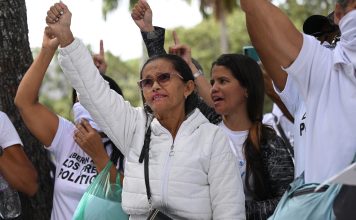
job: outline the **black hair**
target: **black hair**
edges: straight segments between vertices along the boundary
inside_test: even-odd
[[[346,7],[347,7],[349,3],[353,2],[355,0],[337,0],[337,4],[338,2],[340,4],[342,8],[346,9]]]
[[[174,69],[183,77],[183,82],[187,82],[191,80],[194,82],[194,77],[192,72],[188,64],[179,56],[171,54],[162,54],[160,55],[154,56],[147,60],[143,66],[140,73],[140,79],[142,79],[142,75],[143,71],[147,65],[153,61],[160,59],[166,60],[172,64]],[[194,91],[186,98],[185,103],[185,114],[187,115],[193,111],[197,106],[198,100],[199,97],[195,91]],[[148,113],[152,113],[152,111],[149,106],[145,103],[145,101],[142,91],[141,94],[143,101],[145,109]]]
[[[110,156],[110,159],[113,163],[116,166],[119,161],[119,170],[123,172],[124,155],[122,153],[114,144],[110,139],[109,140],[103,143],[105,148],[111,144],[112,148],[112,152]],[[111,89],[115,91],[122,96],[123,96],[122,90],[121,89],[117,83],[110,77],[105,75],[100,75],[109,83],[110,89]],[[75,89],[73,87],[72,92],[72,100],[73,106],[77,101],[77,94]],[[106,134],[103,135],[106,136]]]
[[[223,66],[231,71],[232,75],[239,81],[240,85],[247,90],[247,111],[250,122],[251,121],[252,125],[249,130],[248,136],[243,145],[243,150],[246,160],[246,173],[245,184],[248,189],[256,200],[262,200],[271,197],[268,182],[266,182],[267,177],[264,170],[261,152],[261,144],[264,144],[274,132],[271,128],[263,124],[262,123],[264,98],[264,85],[263,76],[260,67],[254,60],[247,56],[239,54],[223,54],[212,64],[212,68],[215,66]],[[253,181],[250,181],[252,176]]]

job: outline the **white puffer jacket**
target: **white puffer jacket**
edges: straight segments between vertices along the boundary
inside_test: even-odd
[[[149,156],[149,167],[150,183],[152,194],[152,205],[176,219],[245,219],[245,206],[242,181],[237,167],[236,160],[230,149],[227,139],[217,126],[210,124],[197,108],[181,125],[174,141],[169,132],[155,118],[151,124],[152,129]],[[73,43],[66,47],[60,49],[59,62],[66,76],[80,95],[80,101],[89,112],[96,122],[122,152],[126,156],[125,174],[122,205],[124,210],[131,215],[131,219],[146,219],[149,209],[144,179],[143,163],[138,162],[144,140],[146,117],[142,108],[134,108],[119,95],[115,92],[109,89],[109,85],[105,82],[94,65],[91,56],[86,48],[80,40],[76,39]],[[170,157],[171,148],[173,152]]]

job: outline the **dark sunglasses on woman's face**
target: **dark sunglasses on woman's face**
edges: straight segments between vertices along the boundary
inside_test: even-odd
[[[143,79],[137,82],[141,90],[146,89],[148,89],[152,87],[155,81],[161,86],[163,86],[168,82],[169,82],[172,76],[172,75],[176,75],[183,80],[183,78],[180,74],[176,73],[161,73],[155,78],[157,79],[149,78]]]

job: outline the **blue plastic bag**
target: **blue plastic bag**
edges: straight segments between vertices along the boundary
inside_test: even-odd
[[[122,188],[120,184],[120,176],[118,172],[115,184],[110,183],[110,170],[112,163],[110,160],[105,167],[94,180],[90,185],[87,190],[84,194],[79,203],[73,217],[73,220],[114,220],[124,220],[129,219],[128,215],[122,210],[121,201],[121,196]]]
[[[272,216],[269,217],[268,220],[334,220],[335,216],[333,212],[333,203],[335,198],[338,194],[342,185],[336,184],[327,185],[323,188],[324,190],[318,192],[314,192],[314,189],[320,184],[309,183],[311,184],[305,184],[304,180],[304,176],[303,174],[296,179],[290,184],[290,188],[284,194],[277,206]]]

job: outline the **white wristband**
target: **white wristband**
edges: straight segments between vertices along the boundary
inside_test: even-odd
[[[195,79],[200,76],[203,75],[203,72],[199,69],[197,72],[193,73],[193,75]]]

